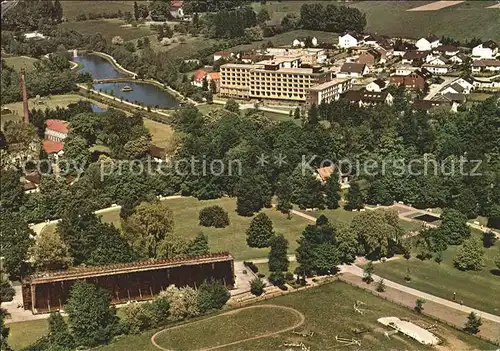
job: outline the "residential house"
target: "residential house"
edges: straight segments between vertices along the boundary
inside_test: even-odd
[[[41,176],[39,172],[37,171],[33,171],[28,173],[24,176],[24,182],[22,182],[24,192],[28,194],[30,193],[34,193],[39,191],[39,186],[41,182]]]
[[[409,51],[404,54],[402,60],[402,64],[412,65],[415,66],[419,66],[426,62],[428,57],[430,53],[430,51],[422,51],[416,50],[418,51]]]
[[[405,76],[410,74],[418,70],[418,67],[408,66],[402,65],[404,66],[399,66],[395,67],[395,71],[394,75]]]
[[[292,42],[292,46],[295,47],[305,47],[308,40],[308,38],[297,38]],[[312,46],[316,47],[318,45],[318,41],[316,37],[312,37],[314,38],[311,38],[311,42]]]
[[[220,87],[221,74],[218,72],[210,72],[212,73],[208,73],[205,78],[208,82],[208,85],[209,89],[212,89],[212,85],[211,82],[213,81],[215,84],[215,91],[212,91],[212,93],[216,93],[219,91]]]
[[[234,55],[233,53],[224,51],[216,51],[213,56],[213,60],[214,62],[219,60],[222,58],[226,59],[227,60],[233,57]]]
[[[378,105],[382,104],[393,105],[393,97],[390,93],[386,91],[378,92],[372,92],[364,90],[360,90],[358,91],[348,91],[344,94],[343,98],[347,101],[352,103],[356,103],[360,106]]]
[[[440,90],[440,94],[444,95],[448,93],[460,94],[464,94],[467,95],[474,89],[474,85],[473,84],[474,80],[470,77],[463,77],[457,79],[444,87]]]
[[[390,83],[399,86],[404,86],[406,90],[425,91],[427,87],[427,83],[426,80],[418,70],[407,75],[394,75],[390,77]]]
[[[439,47],[441,43],[439,38],[433,35],[427,36],[429,37],[419,39],[415,44],[420,51],[428,51],[434,48],[435,48]]]
[[[332,164],[331,165],[323,167],[316,169],[316,172],[318,180],[320,180],[322,184],[325,184],[328,178],[334,174],[336,167],[336,165]],[[341,185],[341,188],[345,188],[349,187],[348,182],[349,184],[349,177],[347,176],[342,176],[339,171],[338,176],[338,180]]]
[[[487,72],[500,72],[500,60],[490,59],[480,59],[482,60],[477,60],[472,63],[472,72],[474,73]]]
[[[364,42],[364,36],[354,32],[345,32],[340,35],[339,36],[339,41],[338,46],[343,49],[355,47],[363,44]]]
[[[360,55],[359,56],[357,62],[359,63],[369,65],[367,66],[372,67],[377,64],[381,61],[381,55],[378,51],[374,49],[370,49]]]
[[[401,41],[397,43],[396,43],[393,50],[393,55],[397,57],[403,57],[406,52],[411,51],[417,51],[418,49],[414,44],[407,42]]]
[[[368,74],[369,73],[369,69],[367,65],[366,64],[358,63],[344,63],[341,68],[339,74],[338,72],[337,77],[342,78],[359,78],[364,76]]]
[[[173,18],[177,19],[181,19],[184,17],[183,4],[184,6],[183,1],[171,1],[170,8],[170,14]]]
[[[203,87],[203,83],[208,73],[206,71],[202,70],[198,70],[194,72],[192,79],[192,85],[201,88]]]
[[[489,59],[493,59],[498,55],[499,51],[499,47],[497,43],[491,40],[489,40],[474,47],[472,51],[472,58],[475,60]]]
[[[453,103],[462,104],[466,102],[466,96],[463,94],[451,93],[448,93],[439,95],[441,94],[436,95],[431,99],[432,101],[445,102]]]
[[[446,74],[450,72],[452,67],[450,66],[452,65],[429,64],[425,64],[420,67],[424,68],[433,74],[440,75]]]
[[[375,34],[370,34],[364,38],[364,44],[370,46],[375,47],[387,42],[387,37]]]
[[[459,54],[454,55],[449,58],[449,60],[451,63],[461,65],[465,63],[469,60],[468,56],[462,53],[457,53]]]
[[[26,40],[37,40],[46,39],[47,37],[41,33],[40,33],[37,31],[33,32],[25,33],[24,36]]]
[[[457,112],[458,108],[458,104],[454,102],[444,101],[422,100],[415,100],[413,104],[412,105],[413,110],[423,110],[428,112],[428,113],[433,110],[439,108],[443,108],[447,109],[452,112]]]
[[[461,51],[455,46],[451,45],[441,45],[436,48],[432,49],[432,51],[434,54],[443,55],[449,57],[456,55]]]
[[[433,58],[428,62],[430,65],[436,66],[438,66],[447,65],[450,61],[446,57],[442,56],[438,56]]]
[[[376,79],[376,80],[370,83],[365,87],[366,91],[375,92],[380,92],[387,87],[387,84],[384,80],[380,79]]]
[[[314,104],[318,105],[322,103],[329,103],[338,100],[342,94],[352,88],[353,84],[353,79],[332,79],[332,80],[313,86],[309,90],[309,94],[307,102],[309,104]]]

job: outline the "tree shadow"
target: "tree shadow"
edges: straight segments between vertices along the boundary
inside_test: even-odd
[[[498,276],[500,277],[500,269],[491,269],[490,271],[493,275]]]

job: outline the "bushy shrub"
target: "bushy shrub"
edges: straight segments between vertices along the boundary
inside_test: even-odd
[[[250,282],[250,291],[253,295],[258,296],[262,295],[264,292],[265,283],[259,278],[256,278]]]
[[[15,290],[7,280],[2,280],[0,283],[0,292],[1,302],[7,302],[12,301],[15,294]]]
[[[245,266],[249,268],[253,273],[258,273],[258,268],[253,262],[249,261],[245,261],[243,262]]]
[[[274,285],[280,287],[284,286],[285,282],[285,277],[283,273],[281,272],[272,272],[269,276],[269,281]]]
[[[229,225],[229,220],[228,213],[220,206],[216,205],[208,207],[202,209],[199,214],[199,222],[201,226],[210,227],[223,228]]]
[[[285,275],[285,280],[288,282],[294,281],[295,278],[294,277],[293,273],[289,272],[286,272]]]
[[[124,307],[124,314],[123,321],[126,326],[129,333],[132,334],[138,334],[152,327],[151,324],[152,317],[151,310],[145,306],[150,304],[148,303],[141,304],[137,303],[132,303]]]
[[[230,294],[228,290],[224,285],[219,283],[220,282],[213,281],[209,282],[205,282],[201,284],[198,290],[198,306],[201,313],[205,313],[209,311],[214,310],[221,309],[230,298]]]
[[[185,287],[180,289],[172,285],[163,292],[158,295],[163,298],[166,298],[170,305],[170,314],[169,319],[173,321],[183,320],[182,319],[194,317],[200,314],[198,303],[198,291],[190,287]]]

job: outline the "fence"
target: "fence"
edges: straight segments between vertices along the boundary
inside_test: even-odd
[[[408,305],[390,298],[384,295],[383,294],[361,286],[347,280],[340,276],[337,278],[344,283],[365,291],[369,292],[373,295],[400,306],[408,309],[412,309]],[[450,327],[463,332],[463,325],[459,325],[455,324],[449,322],[424,311],[422,311],[421,314],[427,317],[435,320]],[[474,336],[479,338],[485,341],[492,343],[496,345],[500,345],[500,339],[494,339],[481,335],[475,334]]]

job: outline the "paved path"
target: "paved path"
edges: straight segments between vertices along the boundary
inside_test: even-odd
[[[464,312],[468,314],[474,312],[482,318],[498,323],[500,323],[500,316],[498,316],[462,305],[424,292],[399,284],[378,276],[373,275],[374,280],[377,281],[383,278],[386,286],[408,293],[417,297],[422,298],[428,301],[432,301],[441,305],[458,310]],[[350,273],[359,277],[363,277],[363,269],[357,266],[353,265],[340,265],[340,271],[343,272]]]

